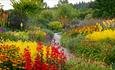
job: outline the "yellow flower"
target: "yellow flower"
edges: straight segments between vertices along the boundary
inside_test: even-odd
[[[37,43],[35,42],[27,41],[23,42],[19,40],[20,41],[7,41],[3,43],[0,43],[0,45],[7,45],[11,46],[14,45],[15,47],[19,47],[20,49],[19,53],[22,54],[24,53],[24,49],[28,47],[31,53],[31,56],[34,57],[37,51],[36,52]]]
[[[46,50],[46,46],[43,46],[42,51],[43,49],[43,59],[46,60],[46,55],[47,51]]]
[[[103,21],[103,25],[106,27],[107,26],[106,22]]]
[[[98,25],[99,31],[102,31],[103,28],[102,27],[100,24],[101,23],[96,23],[97,27]]]
[[[87,38],[94,41],[104,40],[109,38],[110,39],[115,39],[115,30],[108,29],[110,30],[106,30],[99,32],[93,32],[93,33],[86,36],[86,38]]]

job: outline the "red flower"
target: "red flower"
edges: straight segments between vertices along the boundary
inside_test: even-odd
[[[41,51],[42,47],[42,42],[40,40],[38,43],[37,51]]]
[[[48,64],[47,63],[43,63],[42,66],[42,70],[48,70]]]
[[[62,48],[62,51],[60,53],[60,58],[63,59],[64,57],[64,50]]]
[[[37,55],[34,62],[33,66],[33,70],[40,70],[41,66],[40,63],[41,65],[40,58],[40,57],[41,56]]]
[[[49,70],[58,70],[56,66],[52,64],[51,63]]]
[[[25,69],[27,70],[31,70],[31,66],[32,68],[31,63],[31,55],[29,54],[31,54],[27,48],[25,48],[24,50],[25,62],[26,60]]]

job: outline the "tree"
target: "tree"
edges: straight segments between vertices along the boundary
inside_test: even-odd
[[[32,16],[35,16],[35,13],[39,13],[41,10],[42,8],[43,10],[43,0],[21,0],[18,2],[15,0],[11,0],[12,4],[12,6],[15,8],[13,9],[19,11],[23,13],[23,11],[26,15],[30,16],[34,15]]]
[[[62,5],[66,3],[67,4],[68,4],[68,0],[59,0],[58,5]]]
[[[115,0],[95,0],[95,5],[94,9],[95,7],[94,17],[107,18],[111,18],[115,17]]]
[[[68,3],[67,0],[61,0],[61,2],[59,2],[58,7],[58,16],[61,22],[61,23],[66,24],[64,23],[69,23],[69,21],[70,21],[78,16],[79,12],[73,5]]]
[[[36,23],[39,16],[38,16],[43,8],[44,4],[43,5],[43,0],[21,0],[17,2],[17,0],[11,0],[13,8],[14,8],[10,15],[9,20],[10,20],[11,28],[13,25],[13,28],[18,28],[19,30],[20,26],[18,26],[22,23],[24,24],[22,25],[29,26],[33,26],[37,24],[38,23]]]
[[[14,30],[17,29],[21,29],[20,24],[23,23],[24,23],[24,25],[25,27],[25,23],[27,20],[26,19],[27,17],[21,13],[19,12],[21,11],[12,11],[9,16],[9,20],[10,24],[9,27]],[[24,27],[23,27],[23,28],[24,28]]]

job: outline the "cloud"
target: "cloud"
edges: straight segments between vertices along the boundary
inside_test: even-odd
[[[3,9],[6,10],[13,9],[12,5],[11,7],[11,2],[8,0],[0,0],[1,5],[3,5]]]

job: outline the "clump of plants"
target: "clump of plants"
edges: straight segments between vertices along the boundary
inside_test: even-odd
[[[63,50],[59,51],[58,47],[55,46],[57,45],[53,45],[47,46],[43,45],[42,42],[37,42],[39,43],[33,42],[23,42],[21,41],[17,42],[9,41],[11,42],[6,42],[0,43],[0,69],[4,69],[17,70],[15,69],[29,70],[33,69],[34,70],[38,69],[45,70],[64,70],[65,68],[66,57]],[[8,44],[9,43],[11,44]]]
[[[49,22],[48,27],[49,25],[49,28],[55,32],[59,32],[62,31],[63,24],[61,22],[57,21],[51,21],[53,22]]]

